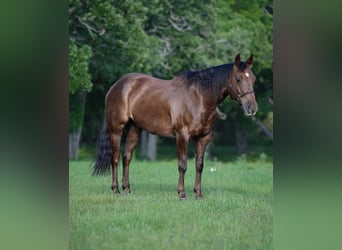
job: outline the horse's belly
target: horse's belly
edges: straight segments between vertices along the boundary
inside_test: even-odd
[[[135,122],[137,126],[151,133],[167,137],[175,137],[174,133],[172,128],[171,121],[168,114],[166,113],[161,113],[156,111],[154,112],[148,112],[144,113],[134,114],[131,115],[131,119]]]

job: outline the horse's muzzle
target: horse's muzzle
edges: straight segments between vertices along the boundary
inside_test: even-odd
[[[247,116],[254,116],[258,110],[258,106],[257,104],[253,104],[248,102],[246,104],[242,105],[244,113]]]

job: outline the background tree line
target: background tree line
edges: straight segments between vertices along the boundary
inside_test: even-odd
[[[253,146],[264,147],[272,147],[273,136],[272,129],[273,114],[272,110],[273,100],[272,90],[273,36],[273,5],[271,0],[247,0],[243,1],[231,0],[204,1],[190,0],[186,1],[164,0],[69,0],[69,110],[69,157],[73,159],[77,158],[79,145],[94,147],[103,123],[104,97],[110,86],[123,75],[130,72],[141,72],[161,78],[168,79],[185,70],[196,70],[225,63],[232,62],[237,53],[241,53],[242,58],[246,58],[252,53],[255,57],[253,71],[257,77],[255,88],[259,109],[255,119],[246,119],[238,106],[228,98],[224,102],[219,108],[228,115],[226,120],[218,120],[215,124],[213,145],[233,145],[239,154],[244,153]],[[141,143],[141,152],[154,159],[153,152],[157,142],[166,144],[170,143],[168,139],[154,137],[143,133]]]

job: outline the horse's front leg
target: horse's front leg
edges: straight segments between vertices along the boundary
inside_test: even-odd
[[[196,198],[202,198],[201,185],[201,179],[204,163],[204,154],[208,144],[210,141],[211,137],[211,133],[208,134],[202,137],[197,138],[196,141],[196,174],[194,187],[194,191],[196,195]]]
[[[187,169],[187,154],[189,139],[189,135],[179,134],[176,138],[177,149],[178,157],[178,168],[179,174],[178,189],[177,189],[179,196],[180,199],[184,199],[187,197],[186,196],[184,188],[184,176]]]

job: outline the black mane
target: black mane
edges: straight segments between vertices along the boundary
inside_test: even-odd
[[[228,84],[229,77],[232,67],[232,63],[230,64],[226,64],[220,65],[197,71],[186,71],[180,74],[179,77],[184,80],[185,83],[188,87],[193,86],[197,87],[200,91],[208,92],[218,98],[224,85]]]

